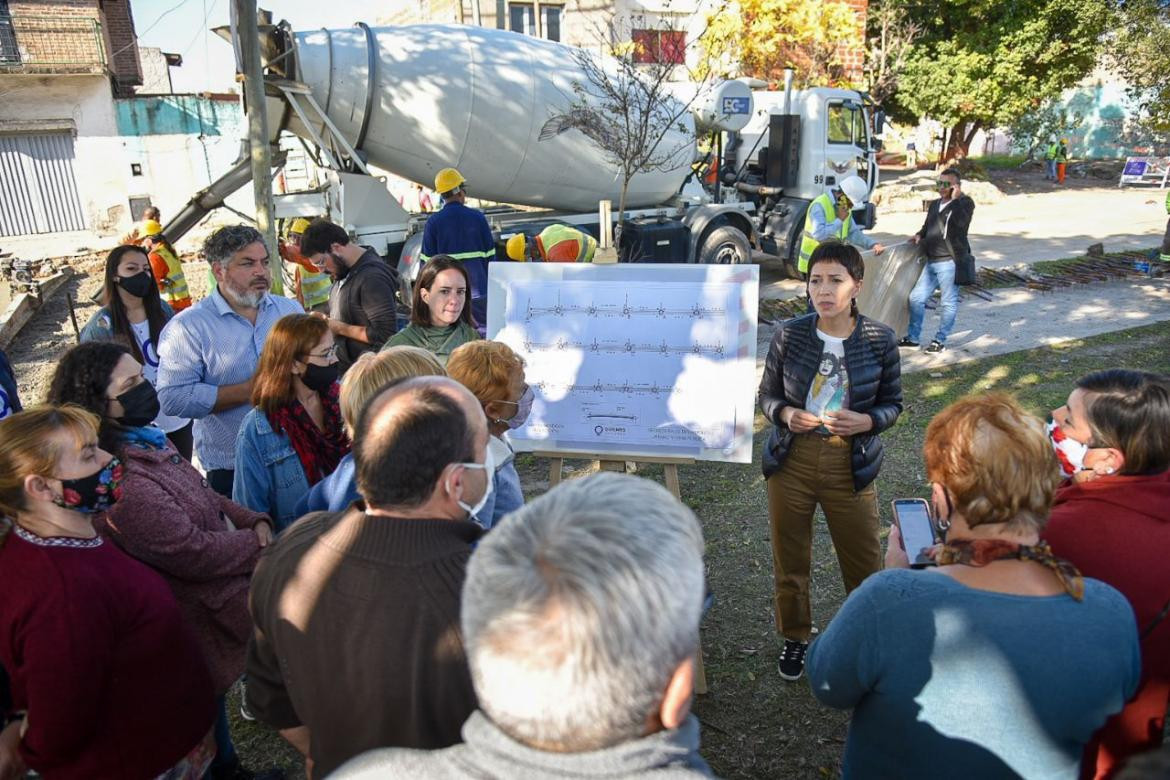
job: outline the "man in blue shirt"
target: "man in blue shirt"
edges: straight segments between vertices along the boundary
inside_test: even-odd
[[[200,463],[207,470],[208,483],[218,492],[230,498],[234,479],[236,435],[251,405],[252,379],[269,329],[284,315],[304,312],[296,300],[270,295],[271,275],[269,254],[262,235],[252,226],[238,225],[221,228],[204,241],[203,250],[217,284],[212,294],[175,316],[162,331],[159,348],[158,396],[165,413],[194,419],[194,449]]]
[[[472,310],[479,332],[484,335],[486,320],[487,263],[496,257],[495,239],[483,213],[465,205],[466,199],[465,179],[455,168],[447,168],[437,172],[434,189],[442,195],[444,206],[439,212],[429,217],[425,225],[420,260],[424,262],[435,255],[445,254],[463,262],[471,282]]]
[[[0,349],[0,420],[23,410],[17,392],[17,387],[13,369],[4,351]]]

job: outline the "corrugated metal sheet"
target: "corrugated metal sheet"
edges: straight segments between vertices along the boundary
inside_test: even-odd
[[[10,236],[81,230],[86,228],[73,170],[74,151],[72,137],[66,132],[30,135],[0,135],[0,236]]]

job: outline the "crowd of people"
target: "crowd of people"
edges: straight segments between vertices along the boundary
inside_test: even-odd
[[[535,400],[521,355],[479,333],[477,256],[430,255],[415,287],[410,324],[396,330],[393,281],[383,261],[328,221],[316,220],[302,227],[295,249],[333,280],[328,310],[306,313],[299,302],[270,293],[272,266],[261,234],[242,224],[216,230],[202,248],[216,284],[209,296],[181,309],[164,299],[149,252],[130,243],[111,251],[104,270],[102,307],[59,361],[43,402],[25,409],[6,382],[0,433],[0,652],[6,725],[0,733],[0,780],[34,770],[45,778],[248,778],[232,740],[227,693],[242,684],[243,714],[275,730],[302,754],[310,778],[710,777],[691,706],[706,587],[701,523],[680,500],[652,481],[610,472],[566,482],[527,503],[506,433],[524,424]],[[881,436],[904,412],[898,336],[856,308],[866,269],[854,245],[816,240],[806,259],[811,313],[779,323],[767,354],[758,402],[771,427],[763,454],[774,568],[775,619],[781,680],[807,679],[817,700],[853,713],[842,761],[845,777],[1123,777],[1126,761],[1161,744],[1170,689],[1170,578],[1170,378],[1120,367],[1083,376],[1046,424],[1004,395],[969,396],[948,406],[928,425],[922,454],[937,545],[909,550],[896,524],[883,549],[876,490],[884,458]],[[809,610],[813,525],[818,506],[825,516],[848,596],[819,634]]]

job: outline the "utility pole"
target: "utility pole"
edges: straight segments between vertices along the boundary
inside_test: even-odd
[[[243,70],[241,75],[244,85],[245,109],[247,117],[257,229],[264,235],[273,271],[272,290],[275,294],[283,294],[283,281],[282,266],[276,241],[272,184],[272,166],[264,82],[259,40],[257,0],[233,0],[236,8],[237,33]]]

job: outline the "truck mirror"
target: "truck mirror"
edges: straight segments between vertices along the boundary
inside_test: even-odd
[[[884,129],[884,125],[886,116],[884,110],[879,110],[875,113],[874,120],[874,136],[880,136]]]

